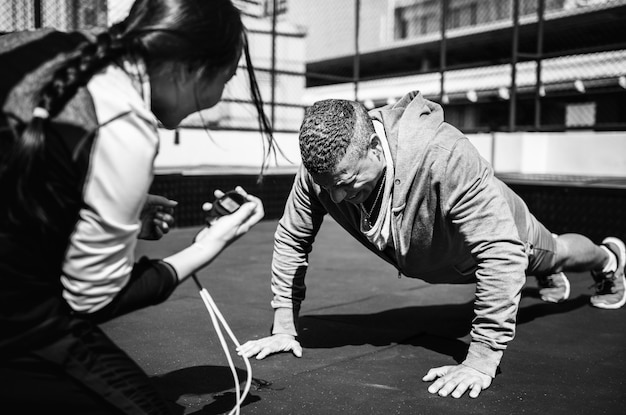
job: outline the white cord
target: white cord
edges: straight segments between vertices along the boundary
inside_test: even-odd
[[[236,369],[232,360],[231,355],[219,324],[220,322],[231,339],[236,346],[240,348],[240,344],[233,333],[217,306],[208,292],[200,283],[195,274],[192,277],[199,289],[200,295],[209,313],[213,325],[220,340],[221,345],[227,358],[235,382],[236,402],[235,406],[229,413],[229,415],[240,415],[240,408],[250,389],[252,379],[250,362],[247,357],[242,355],[247,371],[247,377],[243,393],[240,393],[239,379],[236,372]]]

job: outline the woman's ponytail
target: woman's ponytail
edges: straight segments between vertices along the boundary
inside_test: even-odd
[[[6,167],[2,174],[3,187],[14,189],[15,195],[9,199],[9,217],[12,222],[34,221],[44,228],[54,227],[41,201],[57,201],[45,174],[46,162],[45,158],[46,124],[63,110],[65,106],[74,96],[80,87],[86,85],[94,74],[126,51],[121,42],[106,32],[97,36],[96,42],[83,44],[77,53],[71,55],[54,73],[51,80],[40,92],[38,101],[29,120],[22,132],[14,141],[6,161]],[[8,183],[14,183],[14,186],[4,186]]]

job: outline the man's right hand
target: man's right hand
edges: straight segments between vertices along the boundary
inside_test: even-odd
[[[274,334],[274,335],[257,340],[249,341],[237,348],[238,355],[248,358],[256,355],[256,359],[260,360],[271,354],[275,353],[291,351],[296,357],[302,357],[302,348],[299,342],[295,338],[294,336],[287,334]]]

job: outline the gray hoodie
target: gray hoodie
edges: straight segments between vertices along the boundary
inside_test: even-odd
[[[469,352],[463,364],[494,377],[506,344],[514,338],[516,315],[528,260],[526,249],[528,211],[524,202],[493,174],[493,170],[463,134],[443,121],[443,112],[440,106],[423,98],[418,92],[411,92],[396,103],[370,112],[371,117],[383,123],[395,167],[392,200],[393,247],[380,252],[359,230],[360,217],[359,208],[347,202],[334,203],[327,192],[315,183],[302,166],[297,174],[285,210],[276,230],[272,268],[273,307],[275,311],[273,333],[297,334],[296,324],[298,311],[305,295],[304,279],[313,242],[326,212],[366,247],[397,268],[400,273],[432,283],[477,283]]]

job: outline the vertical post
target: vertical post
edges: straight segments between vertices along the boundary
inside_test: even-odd
[[[444,83],[445,85],[445,74],[447,62],[446,61],[447,49],[446,28],[448,4],[448,0],[441,0],[441,17],[440,30],[441,34],[440,49],[440,103],[444,104],[443,103],[445,94]]]
[[[355,32],[354,36],[355,48],[355,52],[353,62],[353,71],[354,93],[354,100],[358,102],[358,90],[360,74],[359,36],[360,26],[360,0],[355,0]]]
[[[41,1],[42,0],[34,0],[33,2],[34,20],[34,24],[35,28],[41,28],[42,26],[41,2]]]
[[[516,98],[517,94],[516,77],[516,69],[518,58],[519,23],[519,0],[513,0],[513,33],[511,67],[511,86],[510,97],[509,120],[509,131],[512,132],[516,130]]]
[[[543,48],[544,26],[545,0],[538,0],[537,19],[537,36],[536,59],[536,74],[535,97],[534,127],[537,132],[541,127],[541,106],[542,70],[542,60]]]
[[[13,31],[22,29],[22,28],[18,23],[17,18],[18,20],[17,13],[17,6],[15,2],[11,2],[11,24],[12,22],[11,30]]]
[[[275,109],[276,87],[276,42],[277,32],[276,28],[277,24],[277,4],[278,0],[273,0],[272,21],[272,25],[271,34],[272,42],[271,65],[271,72],[270,70],[271,78],[271,126],[275,129]]]
[[[71,6],[71,26],[72,30],[76,30],[79,29],[80,24],[79,19],[79,12],[80,4],[79,0],[73,0]]]

